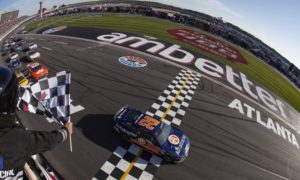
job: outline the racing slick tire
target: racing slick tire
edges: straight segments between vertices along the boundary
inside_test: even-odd
[[[121,136],[124,140],[129,141],[130,139],[129,135],[125,134],[127,133],[121,132],[120,133]]]
[[[168,156],[167,154],[163,156],[163,159],[168,163],[176,163],[173,158],[169,155]]]

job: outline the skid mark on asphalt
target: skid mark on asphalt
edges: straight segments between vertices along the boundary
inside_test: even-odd
[[[104,45],[105,44],[102,44],[98,45],[92,46],[81,48],[75,49],[78,51],[84,51],[85,50],[94,48],[99,47],[103,47]]]
[[[58,41],[54,41],[55,43],[60,44],[67,45],[69,43]]]
[[[47,47],[42,46],[41,48],[51,51],[52,51],[52,49]]]
[[[149,180],[153,179],[155,173],[159,167],[163,160],[159,157],[155,155],[144,150],[137,145],[126,142],[125,145],[118,146],[109,159],[105,162],[97,173],[92,179],[94,180],[101,179],[138,179]],[[152,105],[150,109],[145,113],[168,124],[175,126],[179,126],[181,123],[194,93],[200,80],[200,75],[193,72],[189,70],[182,70],[169,85]]]

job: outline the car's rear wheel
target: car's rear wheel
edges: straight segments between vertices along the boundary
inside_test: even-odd
[[[123,132],[120,133],[120,134],[123,139],[129,141],[130,139],[129,135]]]

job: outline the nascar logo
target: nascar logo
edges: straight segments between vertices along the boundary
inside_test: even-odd
[[[124,56],[119,58],[119,62],[124,65],[131,67],[145,67],[147,65],[147,61],[141,58],[133,56]]]

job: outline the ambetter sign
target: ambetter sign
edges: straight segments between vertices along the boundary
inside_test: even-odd
[[[245,58],[241,55],[239,51],[228,45],[216,39],[206,35],[192,30],[186,29],[171,29],[167,31],[179,40],[189,44],[201,50],[206,51],[211,53],[222,57],[230,61],[244,64],[248,64]]]

